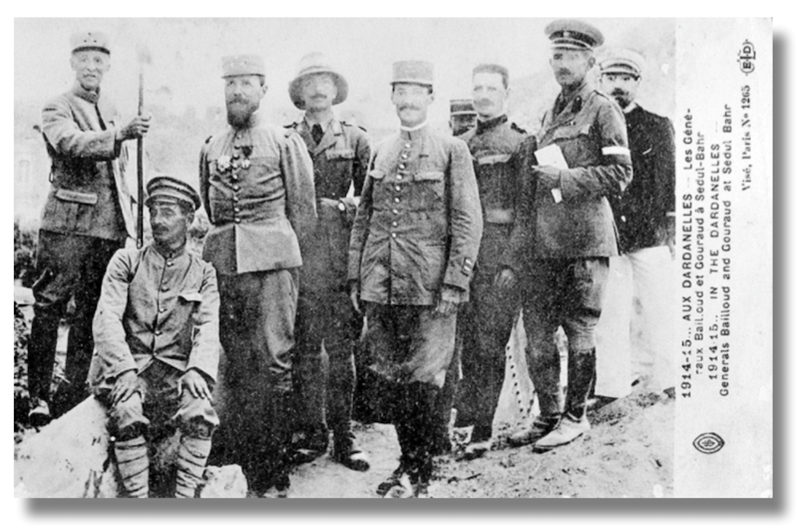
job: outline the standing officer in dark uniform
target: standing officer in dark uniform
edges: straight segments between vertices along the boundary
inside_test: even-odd
[[[220,298],[220,338],[224,351],[221,362],[217,404],[221,422],[219,443],[225,452],[223,457],[241,465],[252,489],[261,494],[274,486],[278,495],[285,495],[289,485],[291,422],[291,370],[298,289],[296,273],[303,262],[300,248],[305,249],[304,239],[315,228],[316,218],[312,163],[304,143],[298,134],[264,122],[258,108],[267,90],[263,59],[255,55],[241,55],[223,58],[223,73],[229,129],[209,138],[202,148],[200,163],[200,193],[212,226],[204,241],[203,258],[215,265],[218,275]]]
[[[645,60],[641,54],[629,49],[614,50],[600,64],[602,89],[614,98],[624,112],[634,171],[634,180],[621,196],[613,195],[611,199],[619,234],[622,255],[610,259],[610,279],[607,286],[607,297],[614,302],[602,315],[597,329],[598,355],[596,395],[620,397],[629,394],[631,381],[636,377],[644,381],[644,386],[657,393],[675,386],[673,351],[669,341],[674,331],[673,308],[669,307],[670,287],[664,279],[673,275],[673,261],[668,244],[673,245],[675,200],[675,151],[673,127],[670,120],[643,109],[636,100]],[[633,308],[632,296],[639,297],[641,314],[639,321],[643,348],[638,353],[636,373],[632,374],[630,326]]]
[[[332,107],[346,100],[348,89],[347,80],[332,67],[321,53],[310,53],[301,60],[297,75],[289,84],[289,94],[294,105],[305,112],[304,120],[286,127],[297,132],[304,141],[313,160],[318,222],[309,239],[301,271],[296,330],[297,340],[293,369],[297,423],[304,435],[295,451],[295,462],[309,462],[325,452],[329,441],[328,426],[332,428],[334,437],[334,459],[352,469],[365,472],[370,467],[366,455],[356,445],[351,426],[353,393],[355,387],[354,340],[358,338],[362,327],[362,317],[354,313],[348,297],[346,274],[350,226],[348,211],[354,206],[354,201],[346,197],[351,184],[354,188],[354,195],[360,197],[370,155],[370,146],[364,130],[335,118]],[[323,370],[322,343],[329,359],[329,379]]]
[[[401,131],[389,137],[375,148],[351,238],[348,276],[353,305],[359,312],[361,300],[365,305],[368,329],[365,339],[370,370],[380,375],[392,389],[391,396],[384,396],[392,407],[392,416],[401,448],[400,466],[377,490],[384,495],[408,478],[416,496],[425,497],[432,472],[432,446],[437,429],[435,403],[454,352],[457,306],[468,299],[469,283],[477,255],[482,228],[478,190],[467,146],[463,141],[432,132],[427,123],[427,109],[434,99],[432,65],[422,61],[403,61],[393,64],[392,99],[401,122]]]
[[[28,354],[29,391],[32,405],[30,416],[32,423],[43,424],[50,420],[50,390],[59,324],[65,313],[70,298],[75,297],[75,314],[70,324],[65,375],[66,385],[59,388],[55,413],[63,413],[88,395],[87,377],[93,349],[92,323],[106,266],[113,255],[135,231],[130,196],[124,178],[127,155],[124,141],[145,136],[149,127],[149,118],[137,117],[123,127],[117,125],[118,114],[106,96],[101,97],[100,84],[111,65],[109,39],[104,33],[91,31],[74,34],[71,39],[71,65],[76,77],[73,89],[47,102],[42,113],[44,138],[51,161],[51,188],[43,212],[37,247],[37,279],[33,286],[35,303]]]
[[[511,436],[510,442],[516,446],[535,442],[536,449],[544,450],[571,442],[590,428],[586,415],[586,405],[595,372],[595,353],[594,330],[600,317],[610,257],[618,254],[615,226],[608,196],[621,193],[632,179],[632,168],[622,111],[612,99],[591,87],[585,78],[595,62],[593,48],[602,44],[603,38],[599,30],[583,21],[559,20],[547,25],[546,33],[552,42],[550,63],[561,90],[552,107],[545,113],[538,136],[537,163],[559,150],[567,166],[537,165],[529,167],[534,184],[534,200],[522,202],[514,238],[530,245],[524,313],[530,372],[539,399],[541,414],[531,426]],[[555,332],[561,325],[568,338],[568,391],[563,409],[560,381],[560,358],[555,342]],[[513,269],[524,266],[518,262]]]
[[[473,100],[469,99],[452,99],[450,102],[450,114],[449,125],[453,136],[459,136],[473,128],[477,120],[477,113],[475,109]]]
[[[503,253],[507,251],[515,216],[515,206],[521,192],[519,148],[525,137],[525,132],[509,120],[506,114],[506,104],[509,93],[509,73],[506,67],[496,64],[481,64],[474,68],[472,77],[474,105],[478,113],[476,127],[460,136],[468,145],[474,161],[483,213],[484,227],[476,270],[472,280],[470,301],[462,309],[458,326],[463,338],[462,362],[463,380],[460,385],[456,426],[474,426],[465,454],[466,459],[479,457],[491,448],[493,416],[502,390],[505,371],[506,347],[520,310],[520,300],[513,271],[501,267]]]

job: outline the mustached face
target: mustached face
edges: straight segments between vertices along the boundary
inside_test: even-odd
[[[231,77],[225,79],[225,94],[228,123],[235,127],[241,127],[246,125],[254,112],[259,108],[260,102],[268,88],[262,85],[259,75],[245,75]]]
[[[75,73],[76,79],[83,89],[90,91],[96,91],[100,85],[104,75],[110,68],[110,56],[102,51],[96,50],[80,50],[72,54],[70,61],[71,67]]]
[[[625,108],[635,100],[639,84],[639,78],[626,74],[603,74],[600,81],[602,90],[614,98],[621,108]]]
[[[306,76],[300,83],[301,91],[301,96],[307,110],[314,110],[318,111],[330,109],[338,93],[334,78],[331,74],[324,73],[320,73]]]
[[[549,62],[557,82],[561,87],[575,87],[582,83],[586,77],[589,70],[595,63],[595,59],[590,51],[559,49],[553,49]]]
[[[473,75],[472,94],[475,109],[481,117],[487,119],[501,115],[504,111],[505,103],[509,94],[509,90],[504,85],[502,75],[498,73],[485,72],[481,72]]]
[[[193,213],[187,212],[174,200],[162,200],[156,199],[150,203],[149,208],[151,226],[153,238],[157,243],[166,247],[177,247],[185,243],[187,232],[193,221]]]
[[[422,123],[427,119],[428,106],[434,101],[434,96],[430,87],[423,85],[404,83],[398,83],[394,85],[391,99],[402,124],[407,127],[413,127]]]

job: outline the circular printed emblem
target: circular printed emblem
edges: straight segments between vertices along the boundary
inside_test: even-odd
[[[716,433],[703,433],[696,438],[693,442],[693,446],[700,452],[706,454],[712,454],[718,452],[725,444],[724,440]]]

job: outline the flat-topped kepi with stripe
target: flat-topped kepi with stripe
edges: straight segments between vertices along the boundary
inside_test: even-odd
[[[599,64],[601,74],[612,74],[629,75],[639,79],[645,67],[645,59],[642,54],[634,50],[626,48],[618,48],[609,51],[606,56]]]
[[[578,50],[591,50],[602,45],[604,41],[604,37],[599,29],[589,23],[575,19],[559,19],[549,24],[544,30],[551,42],[551,46],[555,49]]]
[[[200,207],[201,201],[199,194],[194,189],[191,185],[179,179],[169,176],[158,176],[153,178],[148,182],[146,187],[147,197],[144,204],[148,206],[155,200],[180,201],[190,204],[195,210]]]

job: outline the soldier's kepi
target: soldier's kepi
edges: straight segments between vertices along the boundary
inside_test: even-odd
[[[524,303],[524,319],[528,340],[530,372],[540,403],[541,414],[530,427],[512,435],[510,442],[517,445],[535,442],[536,449],[544,450],[571,442],[590,428],[585,413],[596,367],[594,331],[601,312],[610,256],[618,254],[616,234],[608,196],[621,193],[631,181],[632,170],[623,115],[617,104],[605,94],[592,88],[586,76],[595,63],[593,48],[603,43],[603,36],[597,28],[583,21],[559,20],[547,25],[546,32],[552,44],[550,64],[561,91],[551,108],[545,113],[537,139],[539,158],[544,148],[560,150],[568,167],[523,164],[530,174],[523,179],[534,183],[533,200],[521,200],[511,238],[514,258],[507,264],[518,271],[527,268],[528,283]],[[555,331],[560,325],[565,330],[569,344],[567,397],[564,409],[559,378],[560,359],[555,340]]]
[[[291,365],[297,297],[297,268],[301,266],[305,237],[313,230],[316,220],[312,163],[302,139],[294,133],[264,122],[258,110],[267,91],[263,58],[255,55],[241,55],[223,58],[223,74],[229,128],[209,138],[201,150],[200,192],[212,226],[205,240],[203,256],[217,268],[221,298],[220,335],[225,357],[220,377],[218,406],[222,425],[219,434],[220,457],[241,465],[253,490],[261,494],[273,486],[282,494],[288,489],[289,449],[291,431]]]
[[[431,131],[427,124],[427,110],[434,99],[432,65],[421,60],[394,63],[391,98],[401,122],[401,130],[375,147],[351,238],[348,276],[352,301],[358,312],[363,302],[368,324],[364,345],[367,369],[384,383],[387,395],[373,394],[373,400],[389,400],[390,420],[395,425],[401,449],[400,466],[377,490],[383,495],[409,481],[416,496],[426,496],[432,473],[432,445],[436,428],[435,403],[453,355],[457,305],[468,300],[468,290],[482,231],[482,224],[477,186],[467,146],[463,141]]]
[[[449,126],[454,136],[459,136],[475,126],[477,118],[477,113],[475,109],[473,100],[469,99],[452,99],[450,102],[450,115]]]
[[[326,452],[329,441],[329,427],[334,433],[334,459],[355,470],[364,471],[370,467],[365,453],[356,446],[351,426],[353,393],[355,386],[355,367],[353,357],[353,344],[362,329],[362,316],[353,312],[346,291],[347,251],[355,199],[346,197],[351,185],[355,196],[360,196],[370,156],[369,142],[363,129],[338,119],[333,112],[333,106],[346,100],[348,85],[345,77],[320,53],[314,52],[302,57],[296,76],[289,84],[289,95],[295,106],[305,112],[303,119],[286,126],[287,131],[296,131],[306,144],[313,161],[318,217],[318,222],[311,234],[303,256],[297,316],[297,345],[293,368],[293,378],[298,416],[294,460],[299,463],[311,461]],[[323,372],[322,341],[329,360],[329,378]]]

